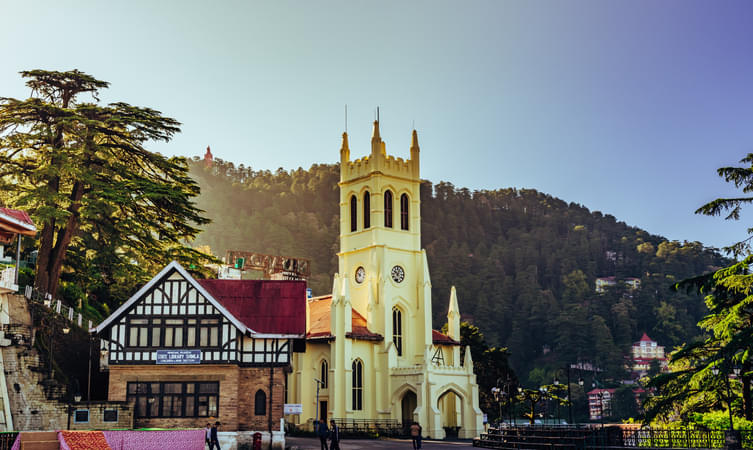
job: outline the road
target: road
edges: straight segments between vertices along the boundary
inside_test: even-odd
[[[399,449],[412,450],[412,444],[410,439],[387,439],[371,440],[349,439],[341,441],[340,446],[341,450],[374,449]],[[445,441],[423,440],[422,450],[449,450],[467,448],[472,448],[472,441]],[[308,450],[320,450],[320,444],[318,438],[312,438],[292,437],[288,436],[286,439],[286,447],[291,449]]]

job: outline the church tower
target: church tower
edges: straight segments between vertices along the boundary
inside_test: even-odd
[[[343,133],[340,154],[340,248],[338,254],[338,273],[334,274],[332,294],[312,298],[307,301],[306,350],[294,358],[289,396],[302,404],[302,419],[362,420],[366,423],[389,421],[405,424],[420,422],[425,436],[443,438],[446,430],[460,428],[459,437],[475,437],[482,429],[482,414],[478,406],[478,391],[470,350],[460,357],[460,317],[457,294],[451,290],[447,313],[448,335],[432,329],[431,283],[425,251],[421,248],[420,153],[417,131],[413,131],[410,140],[410,156],[407,160],[388,155],[378,119],[373,124],[370,153],[352,161],[347,132]]]
[[[369,329],[384,336],[389,351],[394,348],[398,366],[410,366],[422,363],[427,349],[432,344],[431,323],[430,281],[424,253],[421,248],[420,218],[420,152],[417,132],[413,129],[410,146],[410,159],[405,160],[387,154],[385,142],[381,139],[378,119],[373,125],[370,155],[351,161],[347,134],[343,133],[340,172],[340,232],[339,273],[344,283],[348,283],[352,307],[366,316]]]

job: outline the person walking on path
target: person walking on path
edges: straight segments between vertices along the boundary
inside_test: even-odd
[[[208,448],[210,446],[211,438],[211,423],[207,423],[206,425],[205,432],[205,441]]]
[[[216,447],[217,450],[221,450],[219,443],[218,436],[218,427],[220,426],[220,422],[218,420],[212,427],[210,431],[210,443],[209,450],[213,450]]]
[[[322,420],[318,422],[317,431],[317,435],[320,439],[321,446],[321,450],[328,450],[327,440],[329,432],[327,427],[326,420]]]
[[[418,423],[414,422],[410,428],[410,432],[412,440],[413,449],[416,450],[421,449],[421,427]]]
[[[331,420],[331,426],[329,434],[330,436],[330,446],[329,450],[340,450],[339,444],[340,438],[339,431],[339,427],[337,427],[335,420]]]

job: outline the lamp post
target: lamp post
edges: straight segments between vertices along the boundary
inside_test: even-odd
[[[50,332],[49,355],[49,375],[50,379],[54,378],[54,360],[53,356],[54,352],[54,341],[56,333],[56,329],[54,317],[50,318]],[[67,335],[70,331],[70,327],[66,324],[61,328],[62,334]]]
[[[574,423],[573,419],[572,410],[572,402],[570,380],[570,364],[567,364],[565,368],[566,374],[567,390],[567,394],[569,421],[570,425]],[[559,378],[555,377],[554,383],[557,387],[559,384]],[[558,412],[559,410],[559,401],[558,403]],[[582,383],[578,382],[582,385]]]
[[[70,430],[71,428],[71,415],[75,409],[73,405],[69,399],[68,410],[68,415],[67,419],[68,419],[67,429]],[[76,392],[73,397],[73,401],[76,403],[80,402],[82,397],[80,393]]]
[[[314,380],[316,384],[316,395],[315,416],[315,420],[314,422],[315,426],[318,426],[318,422],[319,418],[318,419],[319,405],[319,396],[320,386],[324,386],[324,382],[320,379],[314,378]]]
[[[498,404],[498,414],[499,412],[498,421],[498,428],[501,428],[502,416],[502,395],[503,395],[502,391],[498,386],[497,388],[496,386],[491,388],[491,392],[495,400]]]

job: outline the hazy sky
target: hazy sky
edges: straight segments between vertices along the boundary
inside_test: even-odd
[[[736,193],[715,174],[716,167],[733,164],[753,149],[753,1],[523,1],[257,2],[203,1],[53,2],[0,0],[0,96],[25,97],[29,94],[17,72],[26,69],[81,70],[113,84],[102,99],[152,107],[183,122],[182,131],[172,142],[152,147],[165,154],[200,155],[209,144],[217,157],[261,169],[309,167],[313,163],[336,162],[344,123],[343,106],[348,104],[348,128],[353,158],[367,153],[375,106],[381,107],[381,129],[388,153],[407,157],[413,120],[419,133],[423,177],[436,182],[443,180],[472,189],[533,188],[614,216],[626,222],[672,239],[697,241],[720,247],[745,237],[746,225],[753,225],[753,206],[738,224],[692,214],[696,207],[718,196]]]

